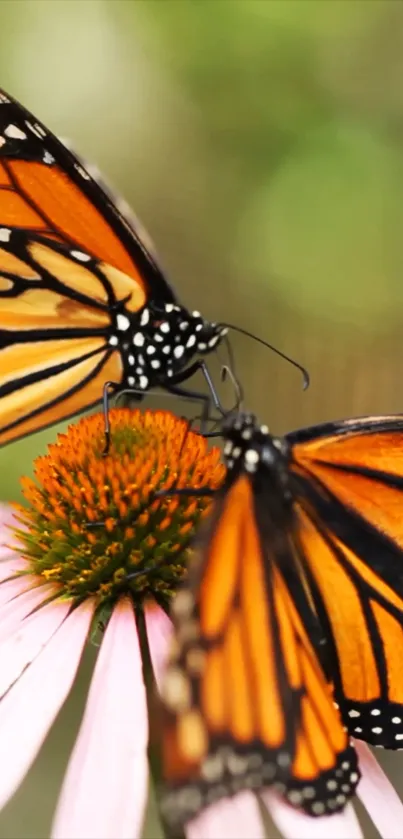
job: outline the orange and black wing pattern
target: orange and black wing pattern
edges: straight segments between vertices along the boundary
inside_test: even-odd
[[[246,788],[257,790],[272,785],[293,804],[316,816],[341,810],[352,795],[359,778],[356,757],[334,702],[332,689],[319,662],[316,646],[320,643],[321,630],[307,595],[288,515],[268,487],[260,492],[253,477],[242,471],[225,488],[216,501],[212,516],[195,549],[195,558],[186,587],[179,592],[173,604],[174,639],[163,688],[163,768],[166,785],[162,815],[173,824],[184,824],[208,804]]]
[[[331,651],[331,666],[340,708],[351,734],[377,746],[394,749],[403,748],[403,416],[372,417],[325,425],[286,435],[290,450],[290,489],[295,502],[299,542],[316,610]]]
[[[66,245],[87,252],[100,261],[111,265],[130,277],[149,295],[161,296],[166,302],[174,302],[174,293],[157,267],[154,257],[136,231],[134,216],[121,213],[118,208],[119,201],[109,189],[104,190],[97,180],[90,175],[82,161],[28,111],[0,89],[0,227],[16,227],[53,238]]]
[[[119,211],[110,194],[103,190],[74,155],[32,115],[5,93],[0,91],[0,445],[67,417],[99,401],[105,381],[127,382],[128,376],[118,345],[119,325],[125,330],[131,314],[137,312],[152,298],[165,304],[175,302],[174,295],[150,252],[138,234],[133,221]],[[124,301],[124,314],[119,310]]]

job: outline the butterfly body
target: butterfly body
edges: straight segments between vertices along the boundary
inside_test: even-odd
[[[290,463],[291,451],[286,439],[275,437],[249,413],[223,422],[224,454],[228,472],[207,532],[201,535],[188,584],[172,603],[175,634],[172,657],[167,670],[163,699],[166,728],[164,756],[168,787],[162,809],[167,821],[188,820],[202,808],[242,789],[261,789],[269,785],[314,816],[341,810],[353,793],[359,777],[356,757],[333,700],[332,690],[322,670],[323,633],[308,592],[298,548]],[[311,751],[309,740],[309,726],[321,730],[332,729],[328,737]],[[314,683],[319,695],[318,703],[311,695]]]
[[[81,161],[34,117],[5,93],[0,92],[0,445],[79,412],[101,400],[104,383],[113,382],[117,391],[131,389],[136,399],[155,386],[170,390],[204,366],[201,360],[219,344],[227,330],[180,305],[133,215],[117,208],[123,206],[90,175]],[[190,397],[200,398],[200,394],[189,392]]]
[[[403,416],[368,417],[326,424],[275,437],[249,413],[230,417],[222,424],[227,477],[216,498],[210,519],[194,544],[195,554],[188,580],[173,604],[174,639],[163,691],[164,734],[163,747],[166,787],[163,811],[168,821],[184,824],[206,806],[243,788],[259,790],[272,785],[292,804],[315,816],[343,809],[353,794],[360,776],[351,735],[381,747],[400,749],[403,741]]]

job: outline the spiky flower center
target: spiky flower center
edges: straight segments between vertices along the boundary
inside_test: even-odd
[[[168,412],[115,409],[110,412],[111,444],[108,456],[103,456],[105,441],[103,414],[82,418],[49,446],[48,453],[35,461],[34,479],[23,478],[22,487],[28,507],[19,507],[19,519],[26,528],[18,531],[21,553],[27,559],[29,572],[57,584],[65,596],[79,600],[94,594],[101,604],[112,601],[126,591],[141,600],[150,595],[167,602],[186,572],[189,542],[200,520],[210,506],[210,499],[204,496],[175,495],[156,497],[155,492],[176,488],[218,488],[225,476],[218,448],[209,450],[205,438],[189,430],[188,423]]]

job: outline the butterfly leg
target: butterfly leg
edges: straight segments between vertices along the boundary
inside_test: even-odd
[[[211,497],[216,494],[217,490],[213,489],[210,487],[205,487],[201,487],[195,488],[190,487],[180,488],[172,487],[168,489],[156,491],[154,495],[155,498],[167,497],[172,495],[176,495],[188,497]]]
[[[202,408],[200,427],[200,433],[205,437],[208,420],[210,419],[210,413],[211,401],[222,416],[225,416],[226,412],[221,403],[209,371],[204,361],[197,361],[182,372],[175,376],[165,385],[165,389],[171,394],[201,402]],[[209,395],[196,391],[189,390],[177,386],[186,381],[198,371],[202,373],[207,383],[211,395]]]
[[[168,391],[174,394],[201,401],[203,405],[203,409],[201,417],[200,433],[206,437],[217,437],[221,436],[221,431],[206,432],[207,423],[210,418],[210,408],[211,402],[220,414],[220,418],[216,422],[220,423],[222,418],[235,411],[239,410],[239,407],[243,400],[243,390],[236,376],[231,367],[227,365],[223,365],[221,373],[221,381],[225,381],[228,375],[233,385],[236,398],[233,407],[227,411],[223,406],[216,390],[208,368],[204,361],[197,361],[181,373],[176,375],[165,386]],[[210,398],[205,395],[184,389],[179,389],[177,386],[188,379],[199,370],[202,373],[207,383],[210,394]]]
[[[103,405],[104,423],[105,445],[102,454],[103,457],[106,457],[109,451],[110,447],[110,432],[109,409],[110,391],[111,389],[113,394],[118,388],[120,384],[113,382],[109,381],[104,384],[103,391]]]

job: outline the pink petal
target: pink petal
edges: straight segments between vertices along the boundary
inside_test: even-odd
[[[356,815],[350,803],[343,812],[328,816],[312,817],[289,805],[278,795],[273,790],[264,790],[262,797],[273,820],[285,839],[327,839],[363,839],[363,835]]]
[[[9,521],[11,515],[12,517],[12,508],[6,504],[0,503],[0,529],[5,523],[6,525]]]
[[[10,601],[18,595],[28,590],[31,590],[38,585],[38,580],[30,575],[25,575],[21,576],[12,576],[4,582],[0,583],[0,606]],[[0,566],[0,575],[5,565],[11,564],[7,562]]]
[[[0,704],[0,736],[1,750],[0,773],[0,809],[6,803],[16,790],[30,767],[71,688],[75,677],[94,611],[94,602],[87,601],[71,613],[40,654],[5,696]]]
[[[0,646],[0,697],[4,695],[11,686],[20,676],[28,665],[36,658],[66,617],[71,607],[69,602],[60,600],[51,603],[36,611],[19,623],[14,633],[9,636]]]
[[[26,560],[11,552],[6,557],[2,558],[0,556],[0,581],[6,580],[19,572],[27,570],[27,564]],[[0,551],[1,553],[1,546]]]
[[[57,839],[127,839],[140,836],[147,796],[148,764],[147,754],[148,732],[147,704],[142,669],[142,662],[133,609],[129,601],[125,599],[115,608],[105,633],[96,664],[83,721],[70,761],[53,825],[52,836]]]
[[[244,791],[231,798],[226,798],[203,810],[199,816],[188,823],[186,830],[186,839],[264,839],[265,831],[257,800],[254,794],[248,791]]]
[[[53,594],[55,589],[53,584],[46,584],[41,586],[37,586],[16,596],[2,607],[0,611],[0,642],[9,636],[18,626],[21,620],[27,616],[36,608],[42,605],[45,600]]]
[[[15,536],[10,527],[22,527],[20,523],[15,518],[13,509],[6,505],[0,504],[0,561],[16,555],[10,549],[9,544],[17,544],[16,541]]]
[[[158,688],[160,689],[167,657],[170,642],[173,630],[173,626],[171,620],[161,608],[155,604],[148,604],[145,609],[146,628],[152,664],[154,673]]]
[[[359,757],[359,761],[362,777],[357,789],[357,793],[377,830],[384,839],[401,839],[403,828],[403,805],[396,791],[367,745],[361,741],[355,739],[354,744]]]

